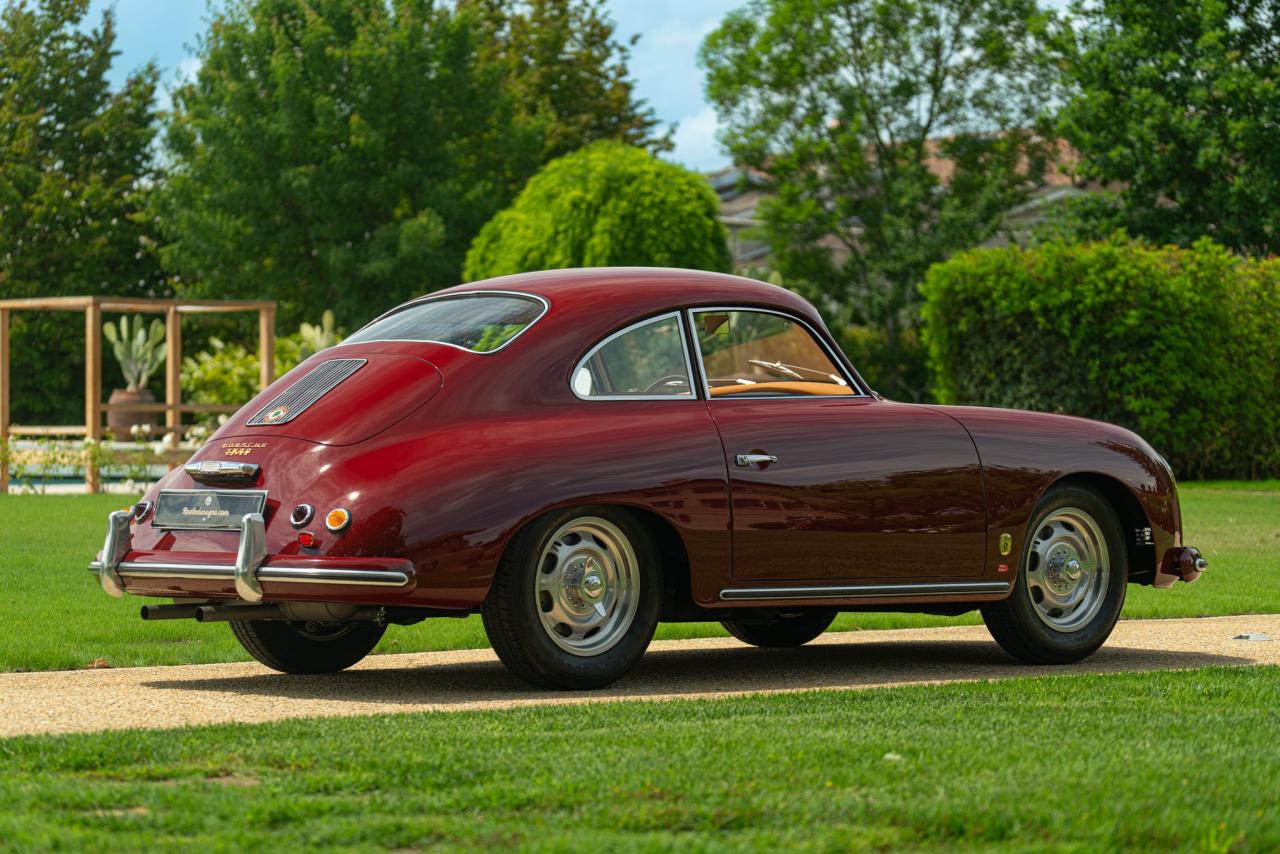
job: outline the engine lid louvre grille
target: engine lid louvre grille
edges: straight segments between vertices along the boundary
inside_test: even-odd
[[[274,426],[290,422],[363,366],[368,360],[362,359],[331,359],[319,364],[277,395],[264,407],[246,422],[247,426]]]

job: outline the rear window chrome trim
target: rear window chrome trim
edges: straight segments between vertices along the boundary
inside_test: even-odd
[[[673,310],[633,322],[614,332],[592,345],[575,364],[569,375],[568,387],[577,399],[590,402],[603,401],[696,401],[700,399],[693,385],[695,379],[683,314],[680,310]],[[669,318],[676,318],[686,373],[689,383],[689,395],[595,395],[585,396],[579,393],[574,386],[574,380],[579,372],[594,355],[612,341],[639,328]]]
[[[805,319],[784,311],[748,305],[734,306],[698,306],[685,309],[689,331],[697,348],[697,371],[702,390],[709,403],[737,400],[752,401],[761,400],[817,400],[832,401],[868,398],[872,397],[854,375],[839,354],[833,351],[824,337]],[[767,393],[716,397],[711,395],[709,383],[705,373],[704,359],[696,330],[694,314],[710,312],[732,312],[772,314],[799,324],[804,328],[819,345],[843,378],[853,393],[846,395],[815,395]]]
[[[501,352],[536,325],[549,312],[551,305],[550,300],[538,294],[520,291],[501,290],[465,291],[464,292],[428,294],[397,306],[376,317],[355,331],[348,339],[368,327],[392,315],[430,301],[469,298],[487,296],[508,296],[528,299],[540,303],[542,307],[538,315],[527,323],[524,328],[493,350],[480,351],[449,342],[418,338],[380,338],[351,342],[352,346],[381,343],[391,343],[434,344],[453,348],[469,354],[481,356],[490,356]],[[345,340],[334,347],[346,346],[349,341]]]

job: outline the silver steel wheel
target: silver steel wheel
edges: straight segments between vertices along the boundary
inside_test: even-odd
[[[535,597],[543,630],[560,648],[574,655],[593,656],[605,652],[620,641],[632,624],[640,600],[640,578],[638,562],[633,549],[625,534],[611,522],[599,517],[580,517],[565,524],[554,533],[541,553],[534,579]]]
[[[1111,568],[1106,540],[1099,526],[1090,514],[1077,508],[1067,507],[1053,511],[1032,535],[1026,562],[1026,590],[1037,616],[1049,627],[1060,632],[1072,632],[1083,628],[1097,615],[1106,598]]]

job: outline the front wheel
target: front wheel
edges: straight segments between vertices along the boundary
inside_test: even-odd
[[[1096,651],[1111,634],[1124,602],[1128,575],[1127,554],[1119,521],[1110,505],[1094,491],[1074,486],[1059,486],[1048,491],[1033,514],[1014,589],[1007,599],[981,607],[983,618],[995,641],[1012,656],[1032,664],[1060,664],[1078,662]]]
[[[745,643],[764,648],[781,648],[801,646],[818,637],[831,625],[836,615],[836,611],[823,609],[791,613],[778,613],[765,620],[723,620],[722,625],[732,636]]]
[[[536,686],[559,689],[587,689],[606,686],[624,675],[642,656],[656,629],[663,576],[646,532],[630,513],[616,508],[599,507],[564,511],[546,516],[517,533],[506,550],[481,613],[491,645],[509,671]]]
[[[370,622],[330,623],[295,621],[232,621],[229,625],[236,638],[253,658],[270,668],[287,674],[317,674],[338,672],[356,664],[372,651],[384,633],[385,626]]]

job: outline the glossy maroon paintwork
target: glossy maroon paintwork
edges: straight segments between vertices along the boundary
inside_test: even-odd
[[[724,444],[732,494],[735,557],[733,574],[735,582],[764,580],[943,581],[976,577],[984,571],[987,527],[982,472],[972,438],[957,421],[934,410],[862,397],[715,399],[709,405]],[[777,455],[779,463],[749,468],[738,467],[732,458],[748,451]]]
[[[500,290],[538,294],[551,304],[545,316],[501,351],[481,355],[438,343],[387,342],[340,345],[301,364],[245,406],[192,459],[235,459],[260,463],[270,560],[352,558],[412,565],[414,582],[403,591],[362,591],[351,587],[265,584],[266,597],[470,609],[484,600],[503,549],[523,524],[555,507],[601,504],[632,506],[674,530],[687,555],[693,599],[699,606],[720,607],[719,590],[741,583],[1011,579],[1000,567],[1017,560],[1029,515],[1046,488],[1067,475],[1097,478],[1136,501],[1157,542],[1147,569],[1162,587],[1179,576],[1156,572],[1156,557],[1181,542],[1176,492],[1168,469],[1140,437],[1112,425],[1053,415],[973,408],[905,405],[870,396],[841,398],[583,401],[570,391],[570,373],[583,354],[602,338],[647,316],[695,306],[760,306],[804,318],[836,349],[817,312],[801,298],[779,287],[721,274],[651,269],[595,269],[526,274],[463,286],[443,293]],[[323,359],[365,357],[372,365],[286,425],[249,427],[245,423],[285,386]],[[133,524],[134,560],[215,551],[227,563],[238,538],[234,532],[161,532],[146,521]],[[130,593],[233,597],[229,583],[129,579]],[[316,548],[302,549],[286,517],[302,501],[316,506]],[[731,456],[755,450],[776,453],[780,461],[762,470],[738,469]],[[317,520],[338,505],[351,510],[354,522],[343,534],[329,534]],[[199,487],[179,468],[151,489]],[[996,546],[1001,532],[1015,536],[1014,558],[1001,557]],[[916,595],[892,600],[906,608],[945,600]],[[236,443],[262,444],[247,455],[225,456]],[[820,604],[857,607],[857,599]]]

